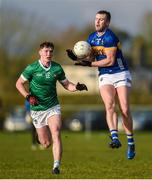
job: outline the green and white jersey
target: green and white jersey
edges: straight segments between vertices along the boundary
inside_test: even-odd
[[[66,79],[64,71],[61,66],[61,65],[53,61],[51,61],[51,66],[47,68],[45,68],[42,64],[40,60],[38,60],[33,63],[27,66],[23,72],[22,72],[21,76],[24,80],[28,80],[29,82],[29,89],[31,94],[36,96],[38,98],[39,104],[38,106],[32,106],[31,104],[31,110],[38,111],[42,111],[52,107],[58,104],[59,104],[58,97],[57,99],[56,84],[57,80],[61,82],[65,81]]]

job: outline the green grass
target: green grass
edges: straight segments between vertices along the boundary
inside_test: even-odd
[[[15,178],[24,179],[57,179],[55,178],[64,179],[130,179],[152,179],[152,132],[141,132],[135,133],[136,145],[137,157],[133,160],[127,160],[126,157],[126,136],[122,133],[120,135],[120,139],[123,145],[120,149],[109,149],[107,145],[110,139],[108,137],[108,132],[98,132],[91,134],[89,137],[82,133],[73,133],[63,132],[62,134],[63,146],[64,150],[63,155],[60,175],[52,175],[50,171],[52,167],[52,152],[50,148],[48,150],[40,151],[42,150],[31,151],[30,146],[30,133],[4,133],[0,132],[0,179],[17,179]]]

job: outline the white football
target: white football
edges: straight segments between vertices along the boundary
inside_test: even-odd
[[[91,49],[92,49],[90,44],[88,42],[84,41],[78,41],[74,46],[73,51],[75,55],[79,58],[84,58],[90,55],[91,51]]]

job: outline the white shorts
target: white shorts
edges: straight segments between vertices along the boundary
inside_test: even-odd
[[[126,86],[131,87],[131,83],[132,81],[131,75],[129,71],[124,71],[122,72],[121,72],[113,74],[104,74],[99,76],[99,87],[100,87],[104,85],[112,85],[116,88],[122,86]]]
[[[48,118],[54,115],[59,115],[61,114],[61,110],[60,105],[57,105],[44,111],[35,111],[31,110],[31,115],[33,123],[33,124],[35,127],[36,128],[40,128],[44,126],[47,126],[48,124]]]

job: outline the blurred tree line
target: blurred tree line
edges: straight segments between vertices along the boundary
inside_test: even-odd
[[[51,41],[55,43],[55,57],[56,61],[64,65],[73,63],[66,57],[66,49],[73,47],[74,43],[80,40],[85,40],[92,31],[95,29],[89,25],[84,28],[80,29],[76,27],[72,26],[61,32],[59,29],[55,29],[54,25],[49,25],[43,20],[38,21],[33,13],[32,15],[24,14],[20,9],[7,9],[1,6],[0,13],[0,70],[0,83],[1,81],[0,89],[1,107],[3,107],[3,112],[7,111],[9,107],[15,104],[20,104],[24,103],[24,99],[20,96],[15,87],[16,81],[23,69],[30,63],[39,58],[38,53],[39,44],[44,41]],[[137,35],[133,37],[129,34],[115,27],[111,27],[121,40],[124,54],[133,72],[136,72],[135,79],[136,77],[139,84],[132,95],[133,103],[144,103],[150,104],[152,101],[151,93],[152,89],[151,75],[152,65],[152,13],[148,12],[143,19],[143,28],[141,34]],[[144,75],[146,79],[150,78],[150,82],[146,82],[148,87],[148,88],[142,89],[143,86],[140,81],[138,81],[138,76],[142,78]],[[100,98],[96,94],[95,97],[90,97],[89,103],[98,103]],[[61,97],[61,102],[65,103],[69,101],[68,97]],[[76,96],[75,101],[82,103],[81,98],[77,97]],[[146,77],[148,73],[150,76]],[[140,86],[140,92],[138,91]]]

